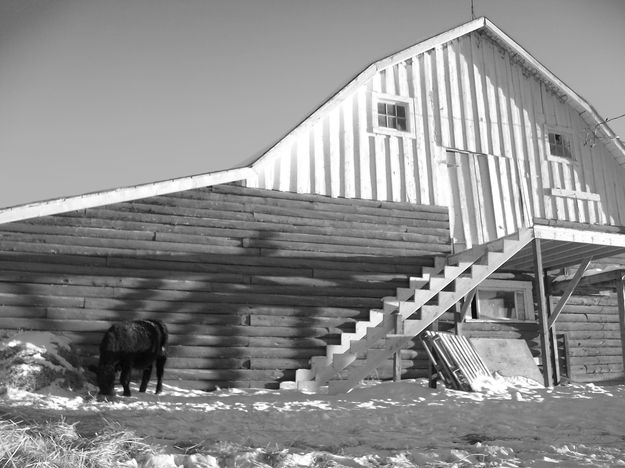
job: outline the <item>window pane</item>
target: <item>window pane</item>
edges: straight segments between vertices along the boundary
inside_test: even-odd
[[[397,121],[397,127],[399,130],[406,131],[407,129],[406,119],[404,118],[398,118]]]
[[[386,117],[383,115],[379,115],[378,118],[378,125],[381,126],[386,126]]]
[[[521,291],[516,291],[516,302],[515,306],[516,312],[515,318],[521,320],[530,320],[531,318],[526,316],[525,299],[525,294]]]
[[[384,103],[380,102],[379,101],[377,105],[378,113],[381,114],[385,114],[386,112],[386,107]]]
[[[565,145],[565,146],[562,147],[562,156],[566,158],[572,158],[572,154],[569,147]]]
[[[483,319],[509,320],[515,318],[515,293],[512,291],[478,291],[478,306],[479,314],[478,318]]]
[[[394,117],[388,117],[388,125],[386,125],[390,128],[397,128],[396,125],[396,118]]]
[[[406,110],[404,106],[398,105],[396,111],[398,117],[400,117],[405,118],[406,114]]]

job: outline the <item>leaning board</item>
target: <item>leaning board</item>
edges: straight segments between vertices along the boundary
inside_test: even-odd
[[[471,343],[490,371],[495,372],[507,377],[520,376],[532,379],[541,384],[543,383],[543,377],[535,362],[528,346],[525,340],[519,339],[479,338],[470,338]]]

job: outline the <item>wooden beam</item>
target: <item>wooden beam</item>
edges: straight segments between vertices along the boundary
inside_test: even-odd
[[[622,356],[624,368],[625,368],[625,275],[615,282],[617,299],[618,300],[619,322],[620,328],[621,346]]]
[[[543,374],[545,387],[553,387],[553,371],[551,355],[550,331],[548,326],[547,305],[547,301],[544,280],[544,276],[541,246],[541,239],[536,238],[533,245],[534,257],[534,266],[537,296],[538,302],[538,310],[541,346],[541,353],[543,365]]]
[[[620,247],[625,247],[625,235],[621,234],[592,231],[582,231],[574,229],[538,225],[534,227],[534,233],[536,238],[548,240],[563,241],[592,244],[598,245]]]
[[[477,291],[477,288],[473,288],[465,298],[460,310],[457,314],[456,325],[456,335],[462,335],[462,325],[464,321],[470,306],[473,301]]]
[[[579,200],[600,201],[600,195],[595,193],[589,192],[585,192],[570,190],[555,188],[550,188],[552,189],[547,189],[547,193],[552,196],[556,196],[566,198],[573,198]]]
[[[401,350],[399,350],[393,354],[393,381],[396,382],[400,381],[402,377],[402,369],[401,354]],[[398,310],[393,312],[394,326],[394,334],[402,334],[404,330],[404,324],[402,320]]]
[[[548,328],[552,328],[555,322],[561,313],[564,307],[571,296],[573,292],[579,283],[584,273],[588,268],[589,265],[592,260],[592,257],[589,257],[579,265],[575,275],[569,283],[566,290],[561,297],[558,303],[552,312],[552,314],[549,318],[548,324]]]

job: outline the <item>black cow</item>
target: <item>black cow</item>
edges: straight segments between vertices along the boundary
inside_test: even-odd
[[[131,396],[129,385],[132,368],[143,369],[142,379],[139,391],[144,393],[151,376],[153,364],[156,363],[157,381],[156,394],[161,392],[164,367],[167,358],[166,353],[166,346],[168,338],[168,332],[164,323],[159,320],[138,320],[134,321],[127,321],[112,325],[105,334],[100,345],[100,358],[97,373],[98,386],[102,395],[113,395],[116,371],[121,369],[120,383],[124,388],[123,396]]]

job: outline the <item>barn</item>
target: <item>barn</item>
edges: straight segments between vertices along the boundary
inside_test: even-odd
[[[469,337],[518,339],[526,341],[549,386],[565,377],[583,382],[623,378],[624,340],[623,274],[625,243],[625,148],[596,110],[486,18],[479,18],[426,40],[370,65],[248,167],[0,209],[0,329],[54,330],[69,335],[87,364],[96,358],[100,335],[114,321],[137,318],[160,318],[168,324],[172,336],[165,383],[206,390],[218,387],[294,387],[314,390],[327,384],[333,392],[348,391],[364,378],[414,378],[428,375],[428,359],[419,336],[426,329],[450,330]]]

